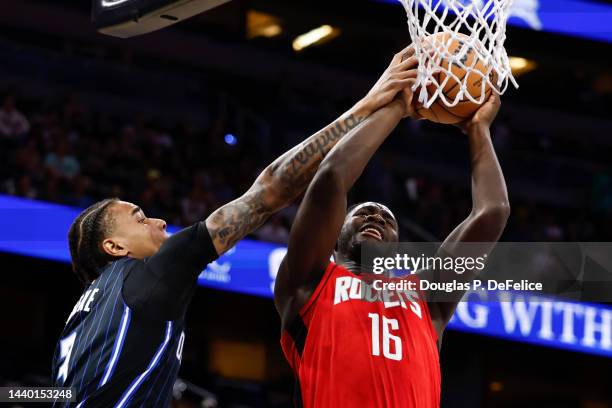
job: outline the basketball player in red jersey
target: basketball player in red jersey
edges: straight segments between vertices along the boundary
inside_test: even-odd
[[[295,405],[307,407],[403,407],[434,408],[440,405],[440,373],[438,355],[441,336],[463,293],[456,293],[452,301],[438,302],[409,291],[392,298],[380,297],[385,301],[364,300],[362,289],[368,286],[369,267],[360,264],[360,248],[365,241],[398,242],[398,226],[394,215],[384,205],[372,202],[363,203],[347,210],[347,194],[377,149],[404,116],[413,116],[411,91],[407,89],[391,103],[373,114],[341,140],[322,162],[304,197],[291,230],[287,254],[280,267],[275,286],[275,303],[282,322],[282,348],[297,377]],[[493,95],[471,118],[460,126],[469,139],[472,168],[472,211],[441,245],[439,255],[459,257],[461,242],[479,242],[483,253],[490,251],[504,229],[509,213],[509,207],[505,182],[491,142],[489,128],[500,107],[499,97]],[[458,276],[453,272],[423,271],[407,278],[450,281]],[[416,64],[415,56],[409,55],[409,60]],[[332,253],[336,262],[329,262]]]

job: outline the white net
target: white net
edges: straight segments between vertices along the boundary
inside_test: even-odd
[[[508,10],[513,0],[400,0],[406,10],[409,29],[419,63],[418,75],[413,90],[418,90],[418,101],[428,109],[438,98],[446,105],[450,107],[467,100],[479,104],[483,103],[490,89],[499,94],[503,94],[507,89],[509,80],[518,88],[510,68],[509,60],[504,47]]]

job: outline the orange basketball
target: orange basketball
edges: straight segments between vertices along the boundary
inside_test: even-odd
[[[471,117],[480,106],[470,100],[465,96],[453,107],[447,106],[439,96],[428,110],[417,102],[416,110],[419,115],[431,121],[444,124],[457,124]],[[432,74],[439,85],[443,86],[442,90],[448,102],[454,101],[460,89],[467,72],[455,62],[451,62],[450,58],[442,58],[440,65],[453,74],[451,75],[443,71]],[[474,99],[479,99],[482,89],[482,82],[488,68],[482,61],[478,60],[474,63],[474,58],[477,58],[475,50],[471,47],[462,59],[463,64],[467,67],[474,65],[473,70],[483,74],[471,71],[466,80],[466,90]],[[446,33],[440,33],[427,37],[424,42],[434,44],[438,49],[440,44],[446,44],[451,35]],[[449,53],[456,54],[460,52],[468,37],[458,33],[459,39],[452,40],[448,48]],[[437,90],[437,85],[433,83],[427,86],[429,97]],[[491,94],[491,88],[485,80],[485,102]],[[415,93],[415,101],[418,96],[419,88]]]

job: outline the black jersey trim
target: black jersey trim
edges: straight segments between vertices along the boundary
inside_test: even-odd
[[[303,351],[307,335],[307,328],[304,323],[301,316],[298,315],[289,326],[287,330],[292,339],[296,349],[301,358]]]
[[[294,406],[297,408],[303,408],[303,401],[301,391],[301,385],[299,380],[296,376],[295,384],[294,387],[295,387],[294,394]]]

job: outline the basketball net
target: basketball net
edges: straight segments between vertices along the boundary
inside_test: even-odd
[[[508,10],[513,0],[400,0],[406,11],[409,30],[419,64],[417,78],[412,91],[419,89],[418,100],[427,109],[439,98],[450,108],[463,100],[469,100],[474,103],[482,104],[486,96],[486,83],[495,92],[501,95],[507,90],[509,80],[518,89],[518,85],[512,75],[508,57],[504,47]],[[476,96],[467,91],[468,79],[472,83],[481,78],[481,92]],[[448,98],[443,91],[447,85],[457,83],[461,86],[454,98]],[[465,75],[460,79],[452,69],[453,65],[465,71]],[[469,53],[474,53],[475,58],[466,58]],[[456,41],[460,41],[460,46],[456,48]],[[480,78],[473,77],[477,74]]]

